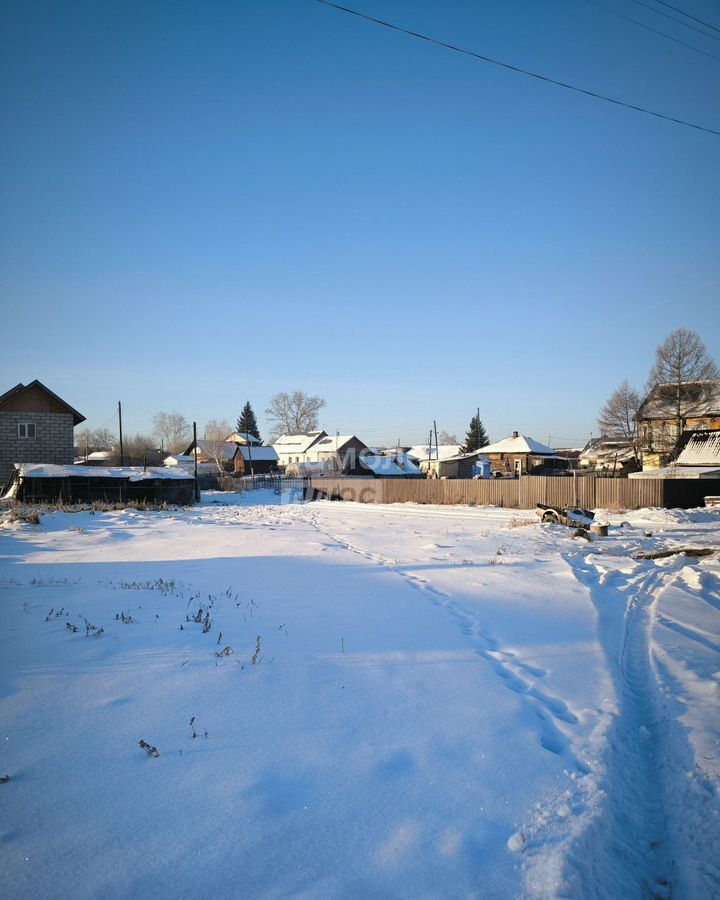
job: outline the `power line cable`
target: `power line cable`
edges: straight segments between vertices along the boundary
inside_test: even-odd
[[[720,41],[720,37],[709,34],[705,31],[678,18],[662,11],[647,3],[642,0],[630,0],[634,3],[649,10],[658,15],[662,16],[683,26],[697,32],[707,38]]]
[[[493,58],[431,37],[402,27],[326,0],[315,0],[323,5],[400,33],[497,66],[551,84],[622,107],[700,131],[720,136],[720,131],[671,116],[620,100],[565,82]]]
[[[601,8],[612,14],[621,18],[638,26],[703,55],[720,62],[720,57],[714,55],[708,52],[642,22],[626,15],[603,3],[598,0],[586,0],[586,2]]]
[[[686,17],[703,25],[706,27],[711,29],[720,33],[720,28],[681,9],[669,3],[665,2],[665,0],[654,0],[659,4],[675,11]]]

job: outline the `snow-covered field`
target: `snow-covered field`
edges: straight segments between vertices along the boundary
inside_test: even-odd
[[[5,898],[492,898],[708,898],[720,896],[720,715],[720,558],[674,556],[649,562],[631,558],[640,549],[720,546],[720,511],[649,511],[610,516],[610,537],[586,543],[561,526],[542,525],[529,513],[489,508],[354,505],[326,502],[281,506],[265,491],[224,507],[210,494],[201,508],[162,512],[47,513],[38,526],[5,522],[0,531],[0,772],[11,780],[0,784],[0,895]]]

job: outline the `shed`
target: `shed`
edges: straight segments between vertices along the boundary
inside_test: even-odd
[[[237,452],[233,458],[235,474],[245,475],[254,474],[267,474],[275,470],[278,465],[278,455],[272,446],[261,446],[237,445]]]
[[[407,454],[416,460],[420,469],[423,474],[427,474],[433,463],[457,456],[461,453],[461,445],[442,445],[436,446],[432,445],[416,445],[409,448]]]
[[[490,460],[479,450],[466,454],[460,453],[437,460],[431,460],[428,466],[428,476],[432,478],[459,478],[490,477]]]
[[[70,503],[101,501],[110,503],[137,502],[188,504],[193,503],[195,492],[195,479],[184,470],[161,467],[111,467],[45,464],[16,464],[6,496],[28,502],[38,502],[49,503],[59,501]]]

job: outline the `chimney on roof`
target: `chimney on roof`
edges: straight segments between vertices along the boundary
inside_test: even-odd
[[[512,436],[514,438],[518,438],[519,435],[517,431],[513,431]]]

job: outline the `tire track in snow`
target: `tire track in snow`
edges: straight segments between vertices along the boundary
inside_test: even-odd
[[[598,614],[601,641],[616,690],[618,711],[607,733],[606,767],[602,784],[605,800],[599,813],[569,849],[566,859],[566,879],[570,889],[568,896],[581,896],[588,900],[627,897],[665,898],[671,896],[676,868],[664,799],[663,772],[664,765],[663,730],[658,719],[656,701],[658,686],[651,659],[650,638],[657,603],[662,593],[676,577],[677,572],[650,562],[636,577],[610,578],[588,557],[574,554],[566,557],[577,578],[588,587]],[[617,594],[626,590],[628,597],[621,622],[612,621],[618,614],[610,608]]]
[[[464,634],[471,638],[476,646],[475,653],[490,665],[505,687],[514,693],[520,695],[532,709],[537,719],[538,740],[543,749],[562,757],[579,772],[588,773],[587,766],[579,760],[572,750],[571,741],[559,726],[557,719],[568,725],[573,725],[579,720],[564,701],[537,687],[527,677],[538,679],[544,677],[546,671],[516,659],[513,651],[501,649],[497,642],[480,623],[478,615],[465,609],[444,592],[432,586],[427,579],[420,577],[404,568],[394,560],[365,549],[329,531],[318,523],[318,513],[306,507],[300,517],[335,545],[360,556],[403,578],[413,587],[430,595],[432,603],[442,608],[458,621]]]

